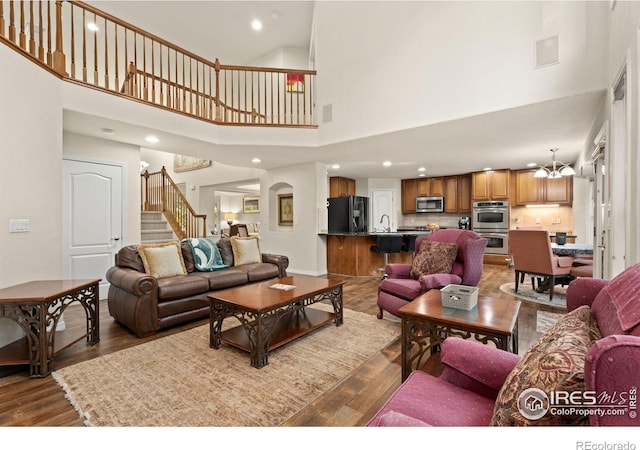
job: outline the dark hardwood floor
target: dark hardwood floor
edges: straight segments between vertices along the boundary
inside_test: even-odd
[[[401,346],[399,338],[366,362],[336,387],[282,425],[287,426],[339,426],[343,427],[364,425],[400,384],[401,371],[400,360]],[[0,367],[0,426],[83,426],[83,422],[65,397],[62,390],[51,376],[38,379],[29,379],[27,366]],[[206,320],[163,331],[152,337],[139,339],[115,323],[108,313],[106,302],[102,300],[100,308],[100,343],[94,346],[78,343],[58,355],[56,359],[56,369],[123,349],[207,323]],[[332,276],[346,281],[344,289],[344,307],[369,314],[377,315],[376,294],[378,279],[366,277],[358,278]],[[523,302],[520,310],[519,323],[519,350],[522,355],[539,336],[536,330],[536,311],[546,306]],[[499,286],[514,279],[513,270],[503,266],[485,265],[479,291],[484,295],[511,298],[500,291]],[[85,329],[84,314],[80,307],[70,306],[65,313],[65,322],[69,331]]]

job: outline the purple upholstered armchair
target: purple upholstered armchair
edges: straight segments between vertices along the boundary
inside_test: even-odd
[[[578,278],[570,283],[567,292],[567,310],[577,315],[583,305],[587,305],[590,313],[589,328],[594,319],[600,335],[590,335],[590,341],[583,344],[582,360],[574,358],[576,353],[551,348],[554,344],[562,340],[578,346],[575,322],[561,322],[571,315],[565,316],[536,342],[521,359],[527,363],[529,356],[547,358],[541,366],[547,372],[572,374],[582,372],[585,392],[594,392],[599,406],[611,406],[618,414],[588,414],[587,423],[592,426],[640,426],[640,421],[637,388],[640,384],[640,263],[629,268],[610,281],[588,278]],[[451,336],[443,342],[441,357],[443,372],[438,378],[418,370],[414,371],[370,420],[367,426],[486,426],[494,423],[499,412],[498,401],[518,397],[527,389],[526,384],[510,389],[526,377],[526,373],[538,373],[534,367],[525,367],[523,372],[518,372],[520,357],[488,345]],[[569,365],[570,360],[584,365],[575,372]],[[561,390],[572,385],[565,380],[559,380]],[[530,382],[538,384],[537,374]],[[528,424],[534,425],[539,422],[536,418]],[[560,364],[555,370],[553,364]]]
[[[395,316],[400,308],[423,293],[431,289],[438,289],[450,284],[461,284],[471,286],[476,286],[481,278],[483,266],[483,254],[488,240],[483,238],[473,231],[454,229],[437,230],[428,236],[421,236],[416,239],[414,251],[414,257],[419,253],[422,240],[426,240],[450,243],[457,243],[458,251],[450,273],[443,273],[424,275],[417,279],[410,278],[411,264],[392,263],[386,266],[387,278],[381,282],[378,288],[378,304],[380,311],[377,317],[382,320],[384,310]]]

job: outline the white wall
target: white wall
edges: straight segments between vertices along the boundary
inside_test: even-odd
[[[260,179],[262,204],[260,216],[262,225],[260,233],[261,237],[260,245],[263,252],[287,255],[290,261],[289,272],[312,275],[320,275],[326,273],[326,245],[325,238],[318,236],[318,220],[321,213],[320,208],[326,208],[326,199],[328,195],[326,180],[327,169],[325,164],[311,163],[270,170],[267,170]],[[273,220],[277,215],[277,193],[293,192],[293,205],[294,217],[293,226],[277,226]]]
[[[456,119],[601,89],[605,80],[608,2],[316,2],[317,33],[316,50],[318,110],[329,104],[333,104],[333,121],[320,128],[320,144],[326,144]],[[560,33],[560,64],[534,70],[534,41]],[[359,16],[367,20],[353,20]]]
[[[0,288],[38,279],[54,279],[62,277],[62,249],[61,245],[62,227],[61,205],[62,189],[62,112],[59,80],[4,45],[0,45],[0,82],[2,96],[0,100],[0,152],[2,156],[0,171],[0,245],[2,256],[0,260]],[[0,319],[0,347],[22,335],[17,325],[7,319]],[[9,233],[9,219],[30,219],[30,231],[25,233]]]
[[[136,244],[140,243],[141,213],[140,147],[136,146],[72,133],[64,132],[63,139],[63,150],[64,156],[77,156],[99,162],[116,162],[125,164],[125,200],[124,227],[123,246]]]

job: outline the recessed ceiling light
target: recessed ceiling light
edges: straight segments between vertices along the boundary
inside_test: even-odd
[[[421,174],[420,172],[419,177],[426,177],[426,174],[422,173]]]
[[[424,167],[419,167],[418,170],[420,172],[425,172],[426,170],[426,168]]]
[[[256,163],[256,164],[261,162],[261,159],[257,158],[253,158],[251,161],[252,163]]]
[[[486,167],[482,169],[484,170],[482,171],[490,171],[493,169],[490,167]]]
[[[392,165],[392,162],[388,161],[384,161],[382,164],[384,165],[382,166],[388,167]]]
[[[153,143],[158,143],[159,141],[159,139],[157,137],[153,136],[148,136],[144,139],[148,142]]]
[[[339,169],[340,167],[340,165],[336,164],[334,164],[330,167],[333,169]]]
[[[262,29],[262,22],[257,19],[256,19],[252,21],[251,25],[254,30],[258,31]]]
[[[538,165],[534,162],[531,162],[527,164],[527,167],[535,167]]]
[[[99,27],[95,23],[91,22],[89,23],[88,23],[86,27],[91,31],[95,32],[99,31]]]

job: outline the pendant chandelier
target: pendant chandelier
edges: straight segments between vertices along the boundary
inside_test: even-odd
[[[544,166],[539,167],[534,174],[534,178],[545,178],[556,179],[560,178],[564,176],[571,176],[576,174],[573,168],[567,164],[556,160],[556,152],[559,150],[557,149],[551,149],[552,155],[552,161]]]

